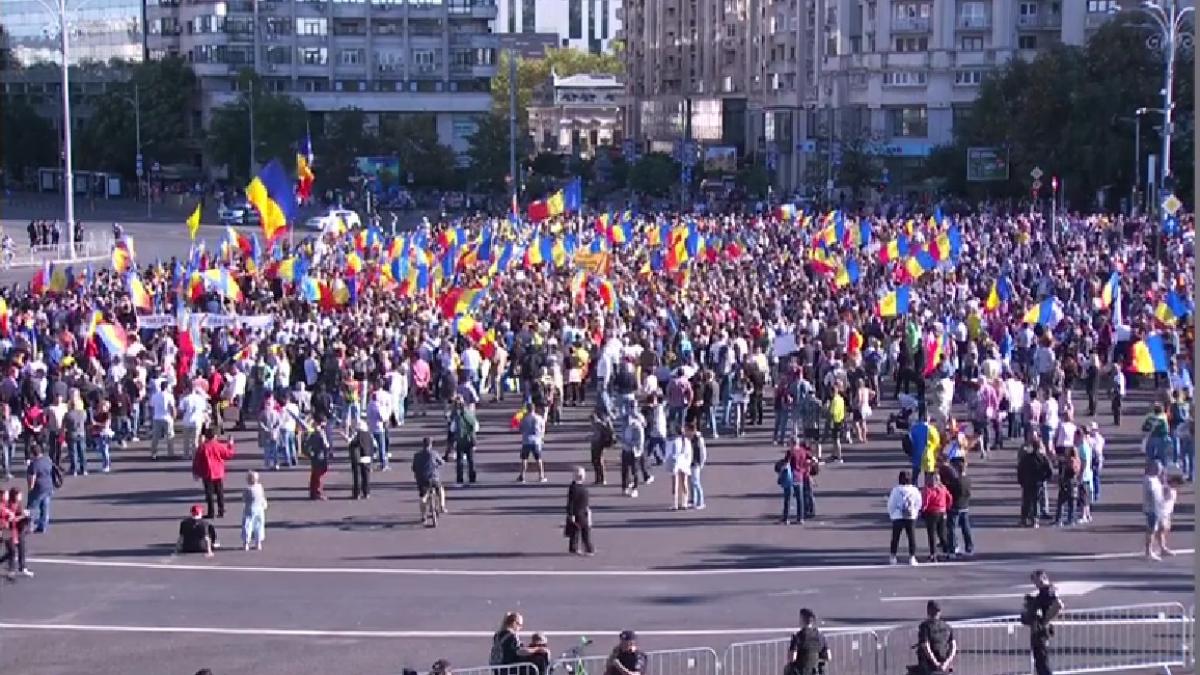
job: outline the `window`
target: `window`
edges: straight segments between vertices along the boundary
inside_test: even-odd
[[[895,51],[900,52],[914,52],[919,51],[923,52],[928,50],[928,37],[909,37],[907,38],[896,38],[895,43]]]
[[[1029,49],[1027,50],[1037,49],[1037,35],[1019,35],[1018,40],[1018,48],[1021,49]]]
[[[569,39],[582,39],[583,35],[583,21],[582,16],[583,10],[582,5],[584,0],[568,0],[568,17]]]
[[[469,142],[470,138],[475,134],[478,128],[478,123],[476,119],[472,117],[455,115],[452,119],[452,135],[455,140],[459,140],[465,142]]]
[[[301,64],[308,65],[326,65],[328,60],[327,49],[323,47],[301,47],[299,50],[299,59]]]
[[[965,36],[960,39],[960,51],[982,51],[984,48],[984,39],[980,36]]]
[[[434,72],[437,65],[434,49],[412,49],[412,62],[417,73],[429,74]]]
[[[890,130],[893,137],[925,137],[928,131],[927,116],[927,110],[923,107],[904,107],[888,109]]]
[[[361,65],[364,61],[364,50],[360,49],[343,49],[339,51],[338,64],[345,66],[352,66]]]
[[[297,20],[297,27],[296,32],[299,35],[316,36],[322,36],[327,35],[328,31],[327,19],[323,18],[301,18]]]
[[[1086,9],[1088,13],[1109,13],[1119,11],[1120,8],[1117,0],[1088,0]]]
[[[507,32],[511,34],[517,33],[517,21],[516,0],[507,0]]]
[[[955,84],[961,86],[978,86],[981,82],[983,78],[983,72],[976,70],[970,70],[966,71],[955,71]]]
[[[986,9],[983,2],[976,1],[963,2],[960,8],[960,25],[964,27],[981,27],[986,25]]]
[[[920,71],[888,71],[883,73],[883,84],[887,86],[924,86],[927,82],[927,73]]]
[[[609,0],[601,0],[600,6],[601,26],[601,33],[600,37],[605,40],[609,38]]]
[[[265,21],[265,32],[269,39],[275,36],[290,36],[292,33],[292,24],[290,20],[285,18],[269,17]]]
[[[910,19],[923,18],[928,19],[931,14],[931,4],[922,2],[898,2],[893,5],[893,17],[899,19]]]
[[[1037,3],[1033,2],[1020,2],[1018,14],[1021,17],[1036,17],[1038,13],[1037,9],[1038,9]]]
[[[526,33],[531,33],[536,32],[536,5],[534,0],[521,0],[521,32]]]

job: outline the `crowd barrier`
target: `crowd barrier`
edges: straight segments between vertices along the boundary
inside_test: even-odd
[[[5,256],[0,263],[7,267],[14,268],[40,266],[48,262],[71,261],[70,247],[65,241],[58,244],[39,245],[30,247],[17,244],[14,248],[11,258]],[[75,243],[75,261],[103,260],[110,258],[113,241],[112,234],[105,232],[86,232],[81,240]]]
[[[1191,642],[1194,635],[1194,606],[1188,610],[1178,603],[1155,603],[1064,611],[1054,623],[1054,636],[1050,642],[1050,662],[1056,675],[1139,671],[1171,672],[1171,668],[1194,667],[1195,660]],[[958,646],[953,672],[972,675],[1029,675],[1032,671],[1029,631],[1016,614],[950,622]],[[916,664],[917,621],[879,630],[823,628],[831,655],[826,671],[830,675],[904,675],[907,665]],[[731,643],[720,657],[711,647],[647,652],[645,675],[783,675],[791,638]],[[529,665],[452,668],[454,675],[605,675],[609,647],[601,646],[600,654],[555,660],[546,674]]]

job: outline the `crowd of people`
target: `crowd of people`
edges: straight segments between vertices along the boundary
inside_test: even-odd
[[[1146,420],[1147,488],[1148,556],[1164,553],[1174,488],[1194,477],[1191,304],[1194,252],[1190,217],[1154,259],[1153,223],[1120,217],[1063,215],[1055,229],[1036,214],[879,218],[852,213],[805,214],[786,207],[766,216],[609,213],[594,219],[571,215],[534,223],[476,217],[423,225],[391,239],[377,230],[335,228],[294,242],[236,232],[168,261],[142,261],[129,237],[117,243],[113,269],[84,276],[47,267],[30,284],[8,291],[0,308],[0,458],[5,476],[28,475],[27,494],[11,493],[1,514],[14,560],[24,551],[25,534],[49,529],[52,498],[64,475],[116,470],[146,436],[151,459],[189,458],[207,503],[180,526],[180,549],[212,553],[216,532],[188,521],[223,517],[225,466],[236,452],[227,430],[251,430],[263,472],[309,464],[309,497],[325,500],[324,477],[334,459],[349,454],[356,498],[370,498],[371,472],[392,470],[396,432],[412,414],[445,414],[446,440],[427,438],[411,465],[423,507],[446,508],[440,472],[451,457],[459,486],[485,480],[474,458],[480,402],[510,400],[518,482],[548,480],[542,454],[566,407],[590,406],[592,488],[609,484],[608,451],[619,455],[621,493],[635,499],[657,471],[670,474],[673,510],[706,508],[703,474],[711,447],[723,437],[767,432],[784,453],[774,466],[782,496],[781,523],[802,522],[818,513],[812,478],[868,441],[876,406],[889,397],[901,404],[885,425],[912,460],[888,501],[894,562],[901,533],[915,564],[914,522],[924,521],[930,561],[974,553],[968,466],[1015,445],[1022,525],[1087,523],[1101,495],[1105,442],[1097,422],[1104,402],[1118,424],[1128,387],[1152,388],[1156,406]],[[247,476],[244,547],[262,547],[267,501],[259,473]],[[575,489],[569,501],[565,533],[573,551],[593,552],[585,490]],[[586,488],[585,472],[574,473],[574,484]]]

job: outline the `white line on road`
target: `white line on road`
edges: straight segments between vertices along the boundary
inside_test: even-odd
[[[673,577],[722,576],[791,573],[875,571],[896,568],[888,564],[865,564],[810,566],[667,570],[663,569],[597,570],[564,569],[556,570],[491,570],[469,569],[337,567],[279,567],[214,564],[210,565],[62,558],[30,558],[33,564],[88,567],[220,572],[239,572],[285,574],[380,575],[493,578],[501,577]],[[1085,554],[1033,557],[1024,558],[1023,562],[1073,562],[1136,559],[1142,558],[1144,554],[1136,552]],[[1013,560],[974,560],[936,564],[937,568],[1011,565]],[[1175,549],[1179,556],[1192,555],[1195,549]]]
[[[1077,581],[1068,581],[1054,584],[1058,595],[1063,597],[1082,596],[1102,588],[1108,584],[1099,582]],[[1005,592],[1003,593],[991,593],[951,596],[938,596],[938,601],[963,601],[1020,598],[1025,596],[1026,592]],[[881,597],[880,602],[928,602],[930,596],[897,596],[895,597]]]

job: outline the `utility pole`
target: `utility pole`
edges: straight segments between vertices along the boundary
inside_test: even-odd
[[[145,172],[144,167],[144,157],[141,133],[140,102],[140,90],[139,86],[135,81],[133,104],[135,112],[135,134],[136,156],[136,167],[139,180]],[[152,217],[151,183],[148,174],[146,176],[146,214],[148,219]]]
[[[256,164],[254,105],[254,80],[252,76],[249,80],[248,112],[249,120],[249,157],[250,161],[248,178],[252,180],[256,172]]]
[[[518,203],[519,178],[517,171],[517,163],[516,142],[518,126],[517,121],[517,53],[515,48],[510,48],[509,54],[509,172],[511,185],[510,196],[510,208]]]
[[[70,100],[69,67],[69,37],[67,27],[67,13],[66,0],[58,0],[57,7],[62,54],[61,67],[62,89],[62,137],[64,161],[63,185],[65,202],[64,209],[65,213],[67,241],[70,259],[75,259],[75,231],[74,192]]]

